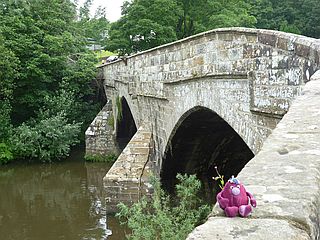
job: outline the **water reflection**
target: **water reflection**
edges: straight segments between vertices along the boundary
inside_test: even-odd
[[[52,239],[106,239],[110,232],[108,228],[112,228],[113,235],[107,240],[120,240],[124,239],[124,234],[123,229],[119,227],[117,220],[112,217],[106,219],[102,183],[102,178],[108,169],[107,164],[86,164],[82,161],[79,161],[79,155],[77,161],[71,159],[65,162],[47,165],[39,164],[23,164],[4,166],[0,166],[0,233],[1,239],[11,240],[9,239],[25,239],[35,240]]]

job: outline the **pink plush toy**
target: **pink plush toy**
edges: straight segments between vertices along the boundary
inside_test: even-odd
[[[250,206],[256,207],[256,201],[252,194],[246,191],[246,190],[242,183],[238,180],[232,176],[225,185],[221,192],[217,196],[217,201],[228,217],[234,217],[238,215],[238,214],[243,217],[247,217],[252,211],[252,207]]]

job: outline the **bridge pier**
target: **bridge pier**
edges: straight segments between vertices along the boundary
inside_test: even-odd
[[[114,130],[112,106],[112,102],[109,100],[93,121],[88,128],[85,133],[86,149],[86,155],[101,155],[118,154],[119,150],[116,144]]]
[[[152,152],[152,133],[143,126],[141,126],[122,152],[116,161],[103,179],[106,197],[107,206],[107,212],[116,212],[117,208],[117,204],[121,202],[130,205],[138,201],[143,196],[147,196],[152,194],[152,187],[149,181],[152,174],[152,163],[150,160],[150,156]]]

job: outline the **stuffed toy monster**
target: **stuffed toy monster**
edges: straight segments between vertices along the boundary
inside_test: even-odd
[[[243,217],[247,217],[252,211],[252,207],[256,207],[256,201],[252,194],[246,191],[246,190],[242,183],[238,180],[232,176],[225,185],[221,192],[217,196],[217,201],[228,217],[234,217],[238,215],[238,214]]]

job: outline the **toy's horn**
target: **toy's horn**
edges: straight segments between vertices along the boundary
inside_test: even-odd
[[[236,178],[235,179],[233,174],[232,177],[228,180],[230,183],[234,183],[238,185],[239,183],[240,185],[240,181]]]

